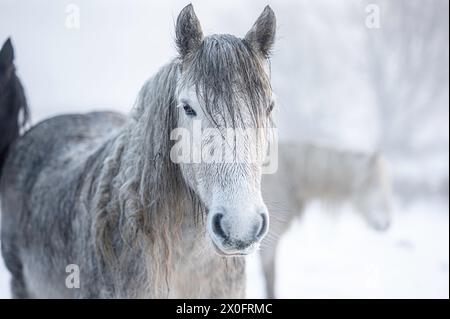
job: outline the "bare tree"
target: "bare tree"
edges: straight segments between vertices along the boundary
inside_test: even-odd
[[[367,43],[369,68],[368,72],[369,80],[372,84],[379,114],[379,124],[380,132],[379,147],[385,151],[392,152],[413,151],[415,147],[414,143],[417,139],[417,134],[428,125],[438,120],[445,121],[448,131],[448,114],[449,56],[448,37],[449,17],[448,13],[449,2],[445,0],[422,1],[418,0],[400,0],[390,1],[382,0],[376,2],[381,9],[380,22],[381,29],[368,29]]]

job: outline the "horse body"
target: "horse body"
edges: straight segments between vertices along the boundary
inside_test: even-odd
[[[182,244],[170,248],[174,251],[172,270],[174,275],[169,284],[171,291],[152,291],[148,263],[162,262],[143,259],[151,249],[145,238],[141,238],[133,250],[127,251],[129,260],[122,265],[119,283],[107,266],[98,263],[98,247],[92,247],[96,240],[95,223],[98,216],[94,215],[99,187],[107,182],[110,202],[118,201],[113,185],[109,184],[111,176],[106,181],[102,180],[105,160],[111,165],[119,165],[124,154],[116,158],[110,156],[119,148],[125,148],[126,135],[130,128],[125,117],[119,114],[105,112],[82,115],[65,115],[53,118],[38,124],[17,141],[6,164],[0,191],[2,195],[2,241],[5,263],[13,275],[12,289],[15,297],[54,298],[81,298],[98,297],[102,298],[199,297],[244,297],[244,260],[227,261],[206,250],[206,237],[192,234],[204,234],[200,223],[195,223],[192,211],[176,212],[185,216],[182,227],[183,232],[178,235],[183,239]],[[66,285],[66,267],[74,263],[80,268],[80,289],[68,289]],[[126,250],[120,236],[115,233],[110,233],[116,251]],[[112,226],[114,231],[120,228],[119,224]],[[225,269],[229,278],[222,276]],[[226,269],[227,263],[234,266]]]
[[[64,297],[72,292],[65,287],[66,267],[70,264],[78,264],[82,272],[88,268],[82,266],[95,256],[84,255],[90,248],[85,244],[93,237],[87,230],[94,217],[89,214],[91,194],[85,191],[87,185],[91,185],[91,192],[96,191],[97,175],[101,170],[101,164],[113,146],[118,132],[124,124],[124,118],[120,115],[112,113],[93,113],[86,115],[63,115],[44,121],[33,128],[17,141],[6,164],[1,186],[2,200],[2,240],[5,263],[13,274],[13,289],[22,292],[17,294],[32,297]],[[19,286],[26,282],[26,288]]]

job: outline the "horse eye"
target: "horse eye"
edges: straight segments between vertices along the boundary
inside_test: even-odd
[[[191,116],[196,116],[196,112],[195,111],[190,105],[186,104],[183,105],[184,112],[185,110],[186,115]]]
[[[275,106],[275,102],[276,101],[272,100],[269,105],[268,109],[267,110],[267,114],[270,114],[274,108]]]

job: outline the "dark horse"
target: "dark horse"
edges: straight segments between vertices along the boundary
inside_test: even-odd
[[[14,51],[10,38],[3,45],[0,52],[0,175],[10,147],[13,142],[18,138],[21,129],[27,122],[29,117],[29,113],[24,91],[20,81],[15,72],[15,67],[13,62],[14,58]]]
[[[12,275],[13,297],[98,298],[147,298],[176,297],[237,298],[245,296],[245,259],[241,257],[255,251],[268,230],[268,212],[261,195],[262,158],[252,161],[234,146],[228,154],[239,154],[239,161],[209,162],[184,157],[185,150],[172,152],[180,145],[178,133],[195,138],[207,155],[222,150],[222,140],[201,135],[197,140],[196,124],[222,132],[256,129],[259,134],[244,135],[239,150],[256,149],[261,155],[268,142],[271,128],[272,92],[268,71],[268,56],[274,41],[276,25],[274,12],[268,6],[243,38],[225,34],[204,36],[191,4],[181,11],[176,24],[176,41],[178,56],[162,68],[142,88],[132,113],[128,117],[108,112],[57,116],[40,123],[21,136],[9,149],[0,184],[0,193],[2,201],[2,253],[7,267]],[[15,108],[16,115],[1,120],[1,125],[13,125],[7,148],[17,136],[17,111],[24,106],[18,102],[7,105]]]

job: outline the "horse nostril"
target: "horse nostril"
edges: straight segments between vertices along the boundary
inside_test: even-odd
[[[226,234],[223,229],[221,221],[222,221],[223,215],[223,214],[218,213],[220,214],[216,214],[213,218],[212,223],[214,233],[215,233],[219,236],[225,239],[227,239],[228,236]]]
[[[261,220],[262,220],[258,231],[256,237],[258,239],[262,237],[265,233],[267,229],[268,225],[267,218],[266,214],[261,214]]]

